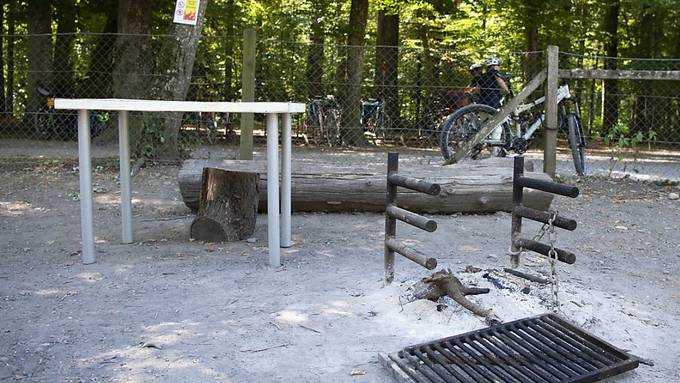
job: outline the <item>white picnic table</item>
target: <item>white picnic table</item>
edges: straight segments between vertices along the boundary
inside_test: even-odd
[[[268,244],[270,266],[275,267],[281,266],[280,247],[291,247],[291,234],[291,114],[304,112],[306,105],[299,103],[277,102],[203,102],[126,99],[75,99],[55,98],[55,109],[78,110],[78,136],[82,250],[81,254],[84,265],[96,262],[94,240],[93,205],[91,171],[91,151],[89,110],[118,111],[119,147],[122,229],[122,243],[133,243],[133,237],[128,120],[128,111],[154,112],[212,112],[235,113],[266,113],[267,158]],[[279,165],[279,144],[278,115],[282,114],[282,161]],[[281,177],[281,190],[279,194],[279,166]]]

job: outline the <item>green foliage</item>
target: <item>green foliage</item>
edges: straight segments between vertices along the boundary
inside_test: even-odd
[[[164,134],[165,129],[164,128],[163,119],[156,113],[145,113],[143,116],[143,126],[140,149],[141,153],[139,155],[149,158],[156,158],[159,154],[165,145],[166,141]]]

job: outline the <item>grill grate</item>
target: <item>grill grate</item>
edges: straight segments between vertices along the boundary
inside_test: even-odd
[[[399,368],[402,378],[408,376],[413,382],[472,382],[516,382],[520,383],[535,382],[594,382],[638,367],[640,361],[602,340],[552,314],[545,314],[540,316],[523,319],[406,348],[388,356]]]

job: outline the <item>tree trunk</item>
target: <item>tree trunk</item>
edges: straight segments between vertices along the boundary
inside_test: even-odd
[[[160,52],[161,58],[170,65],[162,71],[169,76],[160,84],[159,98],[163,100],[185,100],[190,85],[195,57],[205,17],[205,11],[209,0],[200,1],[196,26],[176,24],[174,28],[174,38],[165,39]],[[163,134],[166,146],[161,152],[162,157],[168,159],[180,159],[179,133],[181,126],[182,113],[169,113],[164,120]]]
[[[225,76],[224,93],[224,100],[231,101],[236,99],[232,85],[234,73],[233,74],[234,61],[233,57],[234,51],[234,22],[235,18],[234,15],[235,11],[234,0],[227,0],[226,12],[225,49],[225,67],[224,72]]]
[[[374,87],[374,98],[384,101],[384,112],[386,116],[385,127],[386,131],[390,132],[399,126],[400,116],[400,112],[398,82],[398,73],[399,15],[396,9],[392,9],[393,14],[385,10],[378,11],[378,23]]]
[[[37,93],[36,88],[39,83],[48,88],[51,88],[52,60],[51,21],[51,1],[47,0],[28,0],[28,32],[30,36],[28,38],[28,67],[27,98],[26,111],[33,114],[41,109],[41,96]]]
[[[117,33],[113,54],[115,62],[112,75],[113,98],[121,98],[144,99],[148,97],[148,90],[150,83],[147,75],[150,70],[150,59],[153,1],[119,0],[118,9]],[[133,153],[139,153],[143,123],[142,118],[130,118],[128,128]],[[102,139],[108,140],[115,139],[115,134]]]
[[[307,88],[306,91],[307,97],[311,99],[316,96],[324,96],[327,92],[323,87],[323,81],[324,50],[325,26],[323,15],[324,9],[318,4],[311,13],[311,31],[310,38],[311,42],[308,48],[307,56],[306,77]]]
[[[73,53],[74,34],[76,31],[76,22],[77,16],[75,2],[67,0],[58,0],[56,6],[57,35],[56,39],[53,64],[55,75],[53,80],[54,86],[53,92],[58,96],[67,98],[75,97],[74,87],[75,88]]]
[[[512,210],[512,166],[510,158],[494,158],[450,167],[435,168],[422,166],[409,170],[403,170],[400,174],[423,178],[440,184],[442,191],[439,196],[434,197],[406,189],[399,189],[399,206],[418,213],[446,214],[460,212],[485,212],[508,211]],[[324,164],[311,161],[295,161],[292,171],[292,203],[294,211],[322,211],[345,212],[352,211],[385,212],[385,187],[386,177],[383,166],[372,165],[344,167],[334,164]],[[256,172],[262,174],[260,181],[260,206],[266,209],[266,163],[259,161],[214,160],[185,160],[179,173],[178,180],[181,195],[186,205],[195,211],[198,207],[203,167],[209,167],[232,171]],[[550,206],[553,195],[533,190],[524,192],[524,205],[545,211]],[[549,176],[542,173],[526,173],[535,178],[550,180]]]
[[[538,2],[535,0],[524,0],[524,14],[525,18],[524,23],[525,51],[528,52],[534,52],[539,50],[538,43],[538,20],[539,8],[542,4],[542,1]],[[523,65],[524,79],[528,81],[533,78],[538,71],[540,71],[538,60],[538,55],[530,53],[526,53]]]
[[[259,174],[250,172],[228,171],[212,168],[204,168],[202,174],[202,182],[201,193],[197,218],[193,222],[191,226],[191,238],[204,241],[214,242],[242,240],[251,237],[255,230],[258,205],[258,186]]]
[[[604,64],[604,69],[613,70],[617,69],[618,65],[616,58],[618,55],[618,20],[620,8],[620,0],[612,0],[607,3],[604,18],[605,46],[606,55],[611,58],[605,59]],[[619,109],[619,104],[618,85],[617,80],[604,80],[604,92],[603,129],[602,134],[606,134],[618,121]]]
[[[4,62],[5,60],[3,55],[4,51],[4,36],[0,36],[0,112],[3,116],[0,116],[4,120],[6,108],[5,92],[4,91],[5,87]],[[0,1],[0,31],[3,31],[4,23],[4,5],[5,1]]]
[[[338,95],[338,101],[342,98],[342,93],[346,79],[347,47],[345,46],[346,42],[346,37],[348,26],[343,24],[342,23],[343,18],[341,18],[342,12],[342,6],[343,2],[337,1],[333,15],[338,21],[338,25],[335,31],[334,41],[336,46],[335,75],[335,85],[334,94]]]
[[[107,18],[101,35],[98,36],[96,44],[90,55],[88,68],[87,79],[80,84],[79,97],[90,98],[100,98],[111,97],[111,88],[113,64],[113,57],[115,41],[114,35],[117,31],[117,7],[115,11],[107,14]]]
[[[636,57],[649,58],[655,58],[659,49],[659,30],[663,25],[662,9],[658,6],[653,6],[649,4],[643,4],[640,17],[639,26],[639,37]],[[654,127],[655,123],[656,110],[655,106],[658,101],[653,98],[654,89],[652,81],[642,81],[637,83],[634,110],[633,128],[637,131],[641,131],[646,134]]]
[[[7,67],[6,102],[5,110],[7,111],[10,118],[14,116],[14,51],[15,45],[14,40],[15,28],[16,6],[16,2],[10,0],[8,10],[8,33],[7,58]]]
[[[423,49],[423,61],[421,76],[422,80],[423,100],[423,114],[425,118],[417,121],[418,133],[420,138],[426,137],[430,139],[435,139],[437,134],[436,128],[439,122],[434,119],[437,111],[434,110],[438,96],[435,90],[435,73],[436,69],[435,61],[430,48],[429,34],[429,30],[426,25],[422,25],[418,31],[419,36]]]
[[[368,0],[352,0],[351,5],[349,21],[350,29],[348,33],[347,44],[347,67],[346,71],[347,75],[345,90],[341,99],[342,112],[342,119],[341,134],[343,142],[352,146],[364,146],[368,143],[365,138],[360,124],[361,104],[361,83],[363,78],[364,52],[364,38],[366,27],[368,12]]]

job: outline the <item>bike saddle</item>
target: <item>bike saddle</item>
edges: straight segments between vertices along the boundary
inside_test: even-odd
[[[52,95],[52,93],[50,91],[43,87],[39,85],[36,88],[37,92],[41,95],[47,97],[51,97]]]

